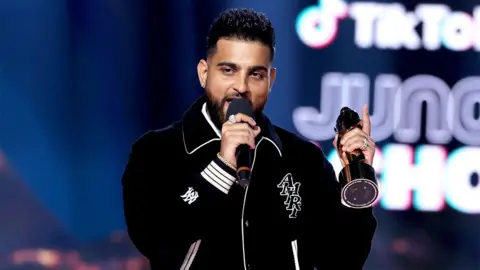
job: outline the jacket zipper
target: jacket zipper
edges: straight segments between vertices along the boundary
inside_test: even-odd
[[[293,254],[295,267],[295,270],[300,270],[299,262],[298,257],[298,249],[297,240],[295,240],[291,242]]]
[[[183,263],[181,267],[180,266],[180,270],[189,270],[193,262],[198,251],[199,247],[201,243],[201,239],[200,239],[193,243],[192,243],[187,253]]]
[[[247,185],[246,188],[244,196],[242,209],[241,226],[242,244],[242,252],[243,258],[244,270],[249,270],[247,267],[245,249],[245,244],[244,225],[244,216],[246,201],[249,185]]]

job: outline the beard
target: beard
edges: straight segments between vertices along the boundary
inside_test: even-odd
[[[227,120],[226,112],[224,112],[225,103],[230,101],[236,98],[244,98],[249,101],[250,105],[255,109],[254,111],[255,118],[262,114],[265,103],[260,107],[256,110],[251,100],[247,95],[238,93],[236,96],[230,95],[226,96],[220,100],[216,100],[210,93],[208,89],[205,90],[207,98],[206,105],[211,119],[214,124],[217,128],[221,130],[223,125]]]

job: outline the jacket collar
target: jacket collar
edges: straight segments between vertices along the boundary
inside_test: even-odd
[[[205,146],[212,142],[221,140],[221,133],[212,121],[206,107],[206,96],[204,95],[196,100],[184,114],[182,120],[182,131],[185,150],[188,154],[192,154],[204,146]],[[257,141],[257,145],[264,140],[268,141],[276,147],[281,156],[282,145],[279,137],[269,119],[263,114],[256,120],[263,132],[258,136],[261,137]]]

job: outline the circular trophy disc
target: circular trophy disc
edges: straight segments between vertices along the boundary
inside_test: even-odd
[[[365,179],[357,179],[347,184],[342,190],[342,199],[349,207],[354,208],[367,208],[372,206],[375,202],[378,197],[379,192],[377,187],[371,180]]]

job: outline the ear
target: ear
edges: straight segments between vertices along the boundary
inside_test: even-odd
[[[197,66],[197,73],[200,84],[203,87],[201,88],[205,88],[207,80],[207,78],[208,64],[206,60],[202,59],[203,60],[200,60]]]
[[[270,70],[269,75],[269,83],[268,81],[269,85],[269,92],[270,92],[272,88],[276,78],[276,68],[272,67]]]

